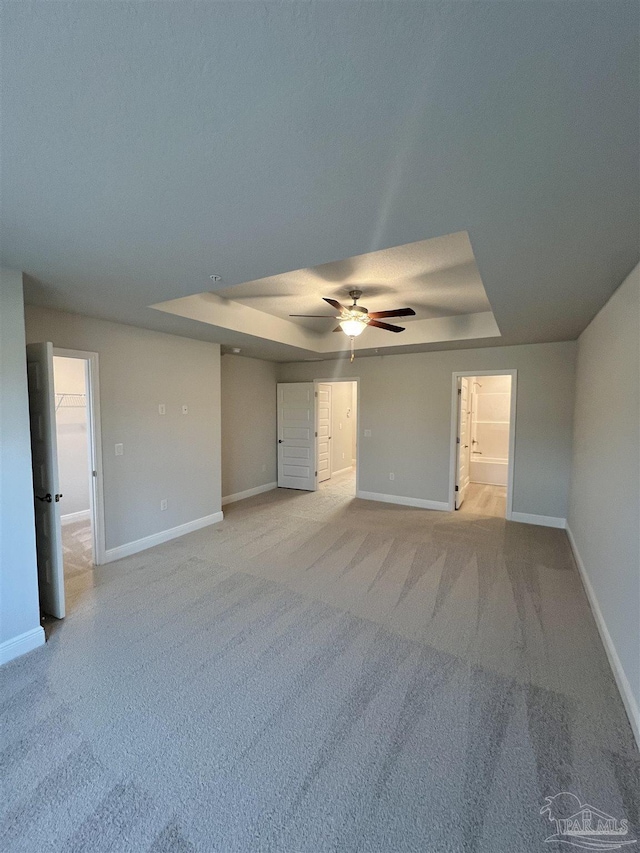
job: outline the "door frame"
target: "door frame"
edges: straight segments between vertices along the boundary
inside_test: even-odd
[[[345,382],[356,383],[355,431],[356,441],[356,497],[360,487],[360,438],[359,434],[360,412],[360,377],[343,377],[337,378],[333,378],[318,378],[313,380],[314,388],[314,398],[317,408],[317,386],[320,384],[333,384]],[[316,444],[316,461],[317,459],[317,442]],[[316,490],[318,484],[316,476]]]
[[[81,359],[87,363],[86,380],[88,442],[89,444],[91,470],[96,472],[92,478],[92,489],[90,489],[90,507],[92,526],[92,548],[94,565],[101,565],[105,563],[105,530],[102,451],[99,380],[99,357],[97,352],[84,351],[53,347],[53,357],[59,357]]]
[[[461,377],[490,376],[498,376],[507,375],[511,376],[510,418],[509,427],[509,449],[506,506],[505,518],[511,521],[513,513],[513,489],[515,462],[515,442],[517,399],[517,369],[476,370],[470,369],[465,371],[457,371],[452,373],[451,422],[450,455],[449,493],[448,510],[455,511],[455,489],[457,458],[458,402],[458,382]]]

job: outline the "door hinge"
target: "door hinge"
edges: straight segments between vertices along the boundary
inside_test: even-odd
[[[315,476],[317,477],[318,476],[318,472],[316,470],[315,472]]]
[[[318,394],[317,390],[314,394],[314,395],[317,399],[318,396]]]
[[[458,388],[457,392],[459,396],[460,394],[461,396],[461,388]]]
[[[315,437],[319,436],[318,435],[317,431],[316,433],[315,431]]]
[[[455,487],[455,492],[457,493],[459,490],[459,488],[457,484]]]
[[[458,436],[456,439],[456,443],[459,444],[460,444],[460,439]]]

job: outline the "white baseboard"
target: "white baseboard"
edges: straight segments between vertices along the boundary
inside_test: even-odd
[[[222,498],[222,506],[269,491],[277,488],[277,482],[272,482],[267,484],[266,484],[242,491]]]
[[[43,628],[40,626],[36,627],[0,644],[0,665],[7,663],[12,660],[35,649],[45,643],[45,636]]]
[[[517,522],[562,529],[566,529],[566,519],[562,518],[525,513],[512,511],[509,520]]]
[[[336,476],[343,473],[350,472],[353,470],[353,466],[349,465],[349,466],[343,468],[332,472],[331,476]]]
[[[108,563],[134,554],[197,530],[219,522],[223,520],[223,512],[218,512],[210,515],[143,538],[105,551],[104,563]]]
[[[357,491],[355,496],[361,499],[407,506],[440,511],[449,511],[449,504],[446,502],[427,500],[410,497],[399,496],[365,491]]]
[[[607,626],[596,595],[587,573],[585,566],[577,548],[577,544],[568,525],[566,531],[588,600],[603,644],[635,738],[640,748],[640,709],[623,668]]]
[[[91,516],[90,508],[86,510],[80,511],[63,515],[61,515],[61,524],[63,525],[81,521],[84,520],[90,520]]]

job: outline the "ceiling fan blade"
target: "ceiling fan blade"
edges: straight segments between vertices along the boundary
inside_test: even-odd
[[[398,333],[404,331],[404,327],[401,327],[381,322],[374,319],[369,321],[368,326],[371,326],[387,330],[393,332]]]
[[[298,317],[317,318],[321,318],[338,319],[333,315],[313,315],[295,314],[291,314],[288,316],[293,317]]]
[[[406,316],[415,316],[415,311],[410,308],[402,308],[400,309],[376,312],[369,312],[368,316],[373,319]]]
[[[324,301],[325,301],[333,307],[340,312],[343,312],[345,309],[338,301],[330,298],[323,297]]]
[[[340,325],[333,329],[333,332],[339,332],[343,331]]]

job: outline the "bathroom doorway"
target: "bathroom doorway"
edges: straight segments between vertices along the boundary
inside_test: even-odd
[[[511,518],[512,508],[513,459],[515,428],[515,400],[516,371],[497,371],[454,374],[452,449],[452,491],[449,508],[471,515]]]

